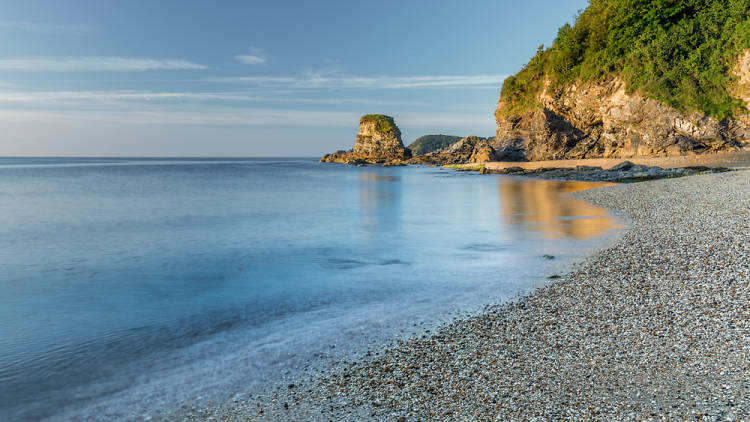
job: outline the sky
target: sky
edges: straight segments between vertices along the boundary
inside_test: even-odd
[[[496,129],[493,114],[503,80],[522,68],[540,44],[551,45],[558,29],[588,4],[585,0],[543,0],[523,2],[500,0],[389,0],[369,1],[347,0],[132,0],[128,1],[102,0],[0,0],[0,156],[316,156],[353,146],[360,115],[372,113],[393,115],[406,145],[424,134],[493,136]]]

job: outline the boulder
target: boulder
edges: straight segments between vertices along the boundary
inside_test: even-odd
[[[495,151],[489,144],[484,143],[476,146],[468,160],[469,163],[483,163],[487,162],[498,161]]]
[[[628,161],[624,161],[614,166],[609,169],[611,171],[626,171],[631,169],[634,165],[632,162]]]

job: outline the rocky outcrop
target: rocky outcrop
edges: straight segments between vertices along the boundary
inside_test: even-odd
[[[384,164],[397,165],[411,157],[411,152],[403,146],[401,134],[392,117],[384,115],[365,115],[360,119],[359,128],[354,147],[348,151],[339,151],[321,157],[321,162],[333,162],[349,164]]]
[[[492,161],[498,161],[495,152],[488,139],[475,136],[470,136],[460,140],[449,146],[434,152],[413,158],[407,162],[411,164],[423,164],[438,165],[451,164],[482,163]]]
[[[637,92],[628,93],[623,82],[617,78],[599,82],[566,86],[553,90],[544,88],[537,99],[541,107],[518,116],[505,112],[509,106],[501,99],[496,110],[497,132],[493,145],[500,161],[512,161],[599,158],[624,158],[638,156],[657,156],[690,154],[737,149],[750,146],[750,115],[745,115],[729,120],[720,121],[699,113],[683,113],[659,101],[645,97]],[[731,94],[750,105],[750,52],[746,51],[739,59],[735,72],[737,82]]]
[[[655,166],[638,165],[625,161],[607,169],[590,166],[578,166],[574,168],[551,168],[525,169],[517,166],[498,169],[491,169],[485,166],[479,170],[479,174],[497,174],[532,177],[546,179],[591,181],[614,182],[632,182],[686,176],[704,173],[714,173],[730,171],[721,167],[713,168],[699,167],[663,168]]]
[[[483,163],[495,161],[498,161],[495,150],[486,141],[484,143],[477,145],[472,152],[472,153],[467,162],[470,163]]]

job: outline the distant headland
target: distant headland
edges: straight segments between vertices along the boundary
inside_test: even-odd
[[[361,117],[359,124],[359,131],[352,149],[339,151],[325,155],[321,158],[320,162],[339,163],[356,165],[377,164],[385,166],[399,166],[413,164],[439,165],[452,164],[482,163],[492,161],[498,161],[489,139],[476,136],[469,136],[464,138],[441,135],[431,135],[436,142],[432,142],[426,145],[421,145],[415,141],[422,151],[430,151],[424,154],[414,156],[411,150],[403,145],[400,130],[391,116],[379,114],[369,114]],[[428,137],[423,137],[425,141],[430,141]],[[444,144],[448,146],[440,148]]]

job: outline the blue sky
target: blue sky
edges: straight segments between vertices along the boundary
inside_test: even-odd
[[[519,70],[541,44],[551,44],[558,27],[570,20],[587,1],[527,1],[481,0],[461,2],[412,0],[216,1],[120,1],[92,0],[18,1],[4,0],[0,2],[0,124],[3,128],[0,156],[38,155],[77,156],[314,156],[353,145],[360,114],[381,113],[395,116],[406,144],[427,133],[494,135],[493,113],[503,78]]]

